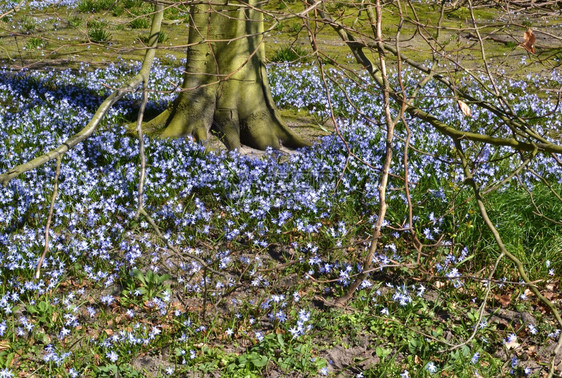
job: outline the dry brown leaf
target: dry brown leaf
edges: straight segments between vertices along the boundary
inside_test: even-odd
[[[458,103],[459,108],[464,115],[468,117],[471,117],[471,111],[468,105],[462,101],[461,100],[457,100],[457,105]]]
[[[107,335],[108,336],[112,336],[114,333],[115,332],[111,329],[105,329],[104,331]]]
[[[522,47],[530,53],[533,54],[535,53],[534,43],[535,45],[536,38],[532,30],[528,29],[524,34],[524,41],[525,42],[520,45]]]
[[[98,329],[93,329],[91,328],[87,330],[87,334],[92,338],[95,339],[99,338],[100,332],[100,330]]]
[[[506,307],[510,305],[511,301],[511,297],[509,294],[506,294],[502,295],[496,295],[494,296],[496,300],[498,300],[502,306],[502,307]]]
[[[9,342],[4,340],[0,340],[0,351],[9,349],[10,347],[10,346]]]

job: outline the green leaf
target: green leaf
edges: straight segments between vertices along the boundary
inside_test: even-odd
[[[160,284],[164,282],[169,279],[170,279],[170,275],[168,274],[163,274],[165,275],[156,276],[155,280],[157,284]]]
[[[260,368],[265,366],[268,362],[269,361],[267,356],[260,355],[254,352],[249,356],[249,358],[251,363],[256,367]]]
[[[391,350],[389,349],[384,348],[380,347],[376,347],[375,351],[377,356],[382,359],[386,358],[391,352]]]
[[[281,334],[277,334],[277,340],[281,349],[284,349],[285,345],[285,343],[282,335]]]
[[[137,279],[143,283],[146,283],[145,278],[143,274],[140,270],[135,268],[132,272],[133,277]]]

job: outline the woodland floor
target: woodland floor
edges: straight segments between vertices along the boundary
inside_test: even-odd
[[[373,314],[367,305],[352,303],[349,308],[333,309],[317,289],[321,283],[311,281],[309,285],[302,285],[303,274],[290,268],[299,262],[299,257],[292,248],[280,243],[268,245],[257,257],[264,263],[259,269],[271,284],[266,288],[251,287],[249,280],[241,280],[241,271],[226,272],[225,280],[239,283],[233,291],[212,304],[202,297],[185,298],[183,287],[170,284],[172,302],[183,311],[199,312],[201,324],[218,324],[217,329],[224,329],[232,312],[227,303],[249,303],[254,298],[264,298],[299,291],[316,311],[331,313],[314,326],[320,330],[313,335],[302,350],[273,338],[287,336],[286,331],[263,322],[261,329],[274,335],[263,348],[255,343],[255,338],[237,335],[236,342],[231,342],[221,333],[208,334],[197,346],[211,354],[220,349],[216,357],[218,368],[233,361],[223,355],[242,356],[249,350],[279,362],[290,349],[290,358],[297,360],[300,354],[329,361],[331,375],[351,376],[382,363],[389,354],[394,355],[393,367],[419,363],[408,361],[409,352],[405,346],[384,345],[385,337],[419,326],[406,320],[400,325],[389,319],[369,318]],[[0,66],[7,66],[15,70],[79,69],[84,63],[91,69],[104,67],[118,59],[139,60],[142,56],[143,44],[139,37],[147,32],[146,28],[132,30],[128,25],[129,17],[115,15],[110,11],[87,14],[63,8],[49,8],[48,12],[26,11],[16,15],[8,22],[0,20]],[[530,73],[548,76],[555,67],[549,58],[555,55],[562,57],[562,38],[537,33],[537,59],[544,59],[544,65],[535,65],[532,72],[521,70],[521,60],[529,58],[528,52],[518,46],[522,41],[521,25],[540,26],[542,31],[557,36],[562,36],[562,16],[540,13],[515,13],[506,21],[504,13],[482,12],[483,21],[493,25],[509,21],[511,26],[500,27],[484,42],[489,52],[488,59],[494,71],[506,71],[504,76],[521,79]],[[500,340],[513,333],[520,338],[518,359],[530,370],[539,371],[551,359],[555,340],[532,338],[525,329],[526,325],[539,322],[536,316],[549,317],[548,310],[533,297],[526,307],[514,308],[511,298],[518,295],[517,289],[495,293],[485,318],[496,327],[488,336],[497,347],[489,361],[504,361],[504,367],[497,369],[507,373],[511,359],[510,348],[502,348]],[[419,297],[435,306],[428,314],[449,327],[441,331],[445,340],[458,341],[450,330],[456,327],[466,327],[466,310],[476,311],[478,306],[470,300],[470,293],[460,291],[454,295],[444,293],[442,281],[437,285],[434,271],[427,270],[419,280],[403,272],[382,273],[377,278],[382,282],[406,282],[412,285],[428,282],[428,289]],[[130,365],[145,376],[160,376],[165,369],[175,366],[170,360],[181,358],[175,349],[164,343],[159,347],[141,353],[130,359]],[[297,46],[305,52],[308,45],[307,38],[296,20],[283,23],[267,37],[268,57],[275,65],[281,51],[289,46]],[[281,109],[287,124],[312,141],[333,132],[331,121],[310,115],[305,110]],[[186,29],[185,16],[172,14],[168,16],[164,30],[167,36],[158,55],[161,62],[174,61],[169,57],[183,58]],[[333,32],[326,29],[320,36],[320,45],[337,63],[360,69],[350,61],[349,54]],[[117,285],[106,288],[83,281],[75,281],[70,278],[60,284],[60,290],[86,290],[88,300],[109,295],[119,296],[123,288]],[[92,331],[87,337],[93,337],[105,332],[111,337],[112,329],[127,328],[128,318],[120,313],[116,304],[111,311],[118,315],[105,325],[96,319],[91,321]],[[102,19],[113,37],[106,43],[89,43],[86,24]],[[456,56],[470,70],[483,71],[478,44]],[[432,57],[423,40],[417,36],[404,43],[404,51],[424,60]],[[210,252],[230,249],[234,259],[245,258],[245,247],[224,241],[210,247],[202,243],[200,247]],[[279,363],[268,362],[258,375],[269,377],[289,376]],[[157,312],[140,303],[135,305],[147,325],[156,324]],[[465,46],[475,42],[474,36],[464,31],[457,36],[451,32],[451,43]],[[561,299],[559,276],[546,289],[545,294],[559,303]],[[466,14],[459,11],[448,20],[450,26],[467,26]],[[209,363],[208,367],[203,366],[192,376],[221,376],[225,373],[214,373],[215,366]],[[317,375],[307,361],[301,371],[289,373],[293,377]],[[32,38],[38,38],[45,43],[44,48],[23,49]],[[461,309],[448,306],[451,298],[459,299],[467,308]],[[265,153],[244,147],[241,153],[263,157]],[[172,328],[175,323],[171,315],[159,325]],[[410,317],[416,322],[424,320],[425,309]],[[356,257],[360,248],[349,245],[347,254]],[[221,150],[222,146],[215,138],[210,141],[211,149]],[[72,348],[87,347],[87,338],[83,337]],[[391,289],[382,285],[379,296],[391,295]],[[562,351],[557,357],[556,364],[562,372]],[[430,361],[440,362],[440,356],[435,352]],[[396,376],[397,369],[389,368],[388,376]],[[420,362],[419,377],[427,374]],[[311,62],[311,58],[305,55],[299,59],[303,62]],[[295,151],[282,150],[286,158]],[[355,240],[358,246],[365,244],[365,240]],[[470,357],[463,360],[468,370]],[[459,376],[458,371],[442,376]],[[29,372],[23,372],[19,376],[34,376]],[[143,267],[151,266],[147,257]],[[159,274],[172,273],[163,268]],[[375,343],[371,332],[377,333]],[[94,375],[93,370],[84,374]],[[368,318],[371,326],[365,325]],[[427,17],[435,17],[428,12]]]

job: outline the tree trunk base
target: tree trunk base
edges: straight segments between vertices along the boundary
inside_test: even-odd
[[[278,149],[282,146],[293,148],[311,146],[287,126],[267,111],[259,111],[251,114],[244,119],[240,120],[236,109],[217,109],[211,115],[196,111],[191,112],[186,108],[180,109],[176,106],[172,106],[161,113],[150,121],[143,123],[143,133],[150,136],[165,138],[174,138],[190,136],[199,143],[206,144],[210,133],[214,134],[229,150],[239,149],[242,144],[256,149],[264,150],[268,147]],[[131,134],[136,134],[136,124],[128,124],[128,129]]]
[[[170,107],[155,118],[143,125],[144,133],[165,138],[191,136],[197,141],[204,143],[212,131],[230,150],[239,148],[242,144],[262,150],[271,147],[278,149],[282,145],[293,148],[309,145],[283,123],[272,98],[264,62],[265,58],[263,35],[263,16],[259,9],[259,0],[248,0],[249,8],[241,7],[227,4],[210,6],[203,4],[191,6],[189,45],[182,89],[177,99]]]

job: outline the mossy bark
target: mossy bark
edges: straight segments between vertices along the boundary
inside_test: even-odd
[[[177,137],[189,135],[202,142],[207,140],[209,132],[214,132],[230,150],[244,144],[261,150],[269,146],[277,148],[282,144],[291,147],[307,145],[283,123],[272,99],[264,62],[265,54],[263,38],[263,17],[258,8],[258,0],[249,0],[229,3],[233,5],[215,5],[201,4],[192,6],[187,55],[187,60],[182,91],[174,103],[165,111],[143,126],[146,132],[164,137]]]

